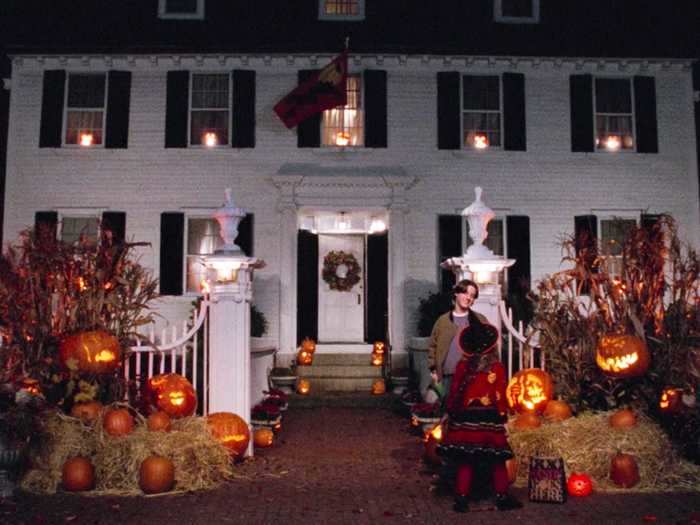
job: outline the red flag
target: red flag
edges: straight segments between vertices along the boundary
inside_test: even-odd
[[[347,77],[347,51],[343,51],[339,56],[310,78],[298,86],[275,105],[273,109],[278,116],[288,128],[293,128],[308,117],[334,107],[343,106],[347,103],[346,81]]]

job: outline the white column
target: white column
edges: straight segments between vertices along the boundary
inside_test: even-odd
[[[297,258],[297,239],[298,235],[297,216],[297,209],[292,200],[283,196],[280,201],[279,209],[280,213],[279,246],[280,280],[279,352],[283,354],[294,354],[296,347],[297,274],[296,262]]]
[[[407,207],[403,198],[393,201],[389,211],[389,303],[388,307],[389,315],[389,327],[390,341],[394,352],[407,353],[405,333],[406,317],[404,294],[404,285],[406,273],[406,255],[405,251],[406,241],[406,219]]]

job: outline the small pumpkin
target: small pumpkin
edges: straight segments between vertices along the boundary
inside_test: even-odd
[[[570,406],[566,402],[559,400],[552,400],[547,403],[543,414],[545,418],[551,421],[562,421],[571,417],[572,413]]]
[[[174,464],[170,459],[162,456],[152,455],[142,461],[139,471],[139,485],[143,492],[147,494],[155,494],[170,491],[174,485]]]
[[[596,364],[606,374],[613,377],[635,377],[643,375],[647,370],[650,364],[650,355],[645,342],[638,337],[630,335],[611,334],[600,337],[596,349]]]
[[[62,478],[63,488],[68,491],[84,491],[94,489],[95,477],[95,472],[94,467],[89,459],[79,456],[67,459],[64,463],[62,469]]]
[[[296,389],[298,394],[304,395],[309,394],[309,393],[311,389],[311,385],[310,383],[307,379],[301,378],[297,380]]]
[[[622,429],[631,428],[637,425],[637,417],[635,412],[629,409],[622,409],[615,412],[609,416],[608,421],[610,427]]]
[[[312,354],[314,353],[316,349],[316,345],[315,341],[307,337],[302,342],[301,346],[302,350]]]
[[[74,404],[71,410],[71,416],[81,419],[85,423],[93,423],[98,419],[103,408],[103,405],[97,401],[88,401]]]
[[[235,459],[242,458],[246,451],[250,440],[250,431],[247,423],[238,415],[228,412],[218,412],[207,415],[207,422],[211,432],[215,439],[228,449]]]
[[[590,495],[593,489],[591,477],[584,473],[572,473],[567,480],[567,493],[573,496],[582,497]]]
[[[149,415],[147,419],[147,427],[149,431],[162,431],[167,432],[171,430],[171,419],[169,415],[165,412],[161,411],[157,411]]]
[[[127,409],[123,408],[112,408],[105,412],[103,420],[103,429],[109,434],[113,436],[123,436],[128,434],[134,429],[134,419]]]
[[[624,453],[618,453],[611,459],[610,474],[611,480],[617,485],[626,488],[634,487],[640,480],[638,465],[636,459],[633,455]]]
[[[382,395],[386,393],[386,387],[384,379],[378,379],[374,381],[372,385],[371,392],[374,395]]]
[[[253,434],[253,440],[255,448],[268,448],[272,446],[274,439],[274,434],[272,430],[265,427],[256,429]]]
[[[537,414],[530,412],[526,412],[518,415],[515,419],[512,424],[513,427],[518,430],[531,430],[537,428],[541,426],[541,418]]]
[[[663,390],[659,399],[659,409],[662,414],[674,414],[679,412],[682,408],[682,400],[683,390],[679,388],[668,387]]]

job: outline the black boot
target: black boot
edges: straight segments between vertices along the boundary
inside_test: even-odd
[[[506,492],[505,494],[497,494],[495,500],[496,506],[499,511],[505,511],[518,509],[524,506],[516,498]]]
[[[455,501],[453,507],[453,511],[461,513],[465,513],[469,511],[468,502],[468,496],[459,496],[459,495],[455,497]]]

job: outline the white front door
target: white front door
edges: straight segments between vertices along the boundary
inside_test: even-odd
[[[319,267],[318,336],[319,342],[364,342],[364,235],[326,235],[320,234],[319,239]],[[349,290],[343,291],[332,289],[323,277],[324,261],[329,252],[341,252],[352,254],[359,265],[360,271],[360,281]],[[337,269],[336,274],[341,280],[347,277],[347,267],[340,265]]]

